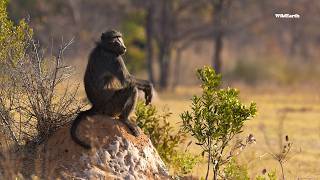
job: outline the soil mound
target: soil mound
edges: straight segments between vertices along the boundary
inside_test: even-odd
[[[69,130],[71,124],[60,129],[37,149],[38,155],[35,167],[35,171],[50,178],[73,179],[140,179],[168,179],[168,172],[164,164],[148,137],[141,132],[141,136],[137,137],[131,135],[129,129],[119,120],[110,117],[98,115],[85,119],[81,122],[77,131],[79,137],[84,141],[91,144],[94,148],[88,151],[72,141]]]

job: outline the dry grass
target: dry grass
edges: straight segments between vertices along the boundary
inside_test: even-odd
[[[255,119],[246,123],[243,136],[253,132],[258,142],[243,152],[239,158],[240,162],[248,165],[249,172],[252,177],[260,173],[264,168],[268,170],[277,170],[278,177],[280,177],[280,165],[267,153],[279,151],[279,135],[284,139],[287,134],[293,143],[293,147],[288,157],[288,161],[284,163],[285,172],[287,179],[309,178],[314,179],[320,179],[320,154],[319,150],[320,146],[320,93],[311,88],[278,88],[274,87],[258,88],[240,87],[242,100],[247,103],[251,101],[256,101],[258,108],[258,114]],[[172,123],[175,123],[178,129],[180,119],[179,114],[188,109],[191,101],[192,94],[200,93],[200,89],[196,88],[180,88],[174,93],[170,92],[159,95],[162,99],[154,103],[160,107],[167,106],[173,114],[171,118]],[[195,168],[194,175],[205,176],[203,165],[199,165],[199,168]],[[200,152],[194,145],[191,150],[194,152]],[[279,122],[283,119],[283,128],[279,127]],[[285,116],[278,111],[286,111]],[[266,139],[270,142],[268,146]],[[265,127],[263,132],[261,127]]]

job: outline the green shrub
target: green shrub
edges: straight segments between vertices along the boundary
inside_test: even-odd
[[[226,180],[250,180],[248,173],[247,167],[244,165],[239,165],[235,159],[231,159],[227,164],[224,169],[224,176]]]
[[[206,180],[208,177],[210,164],[213,164],[214,179],[218,179],[219,167],[231,160],[232,156],[225,154],[226,149],[232,139],[237,135],[242,132],[242,128],[245,121],[248,120],[254,116],[256,112],[256,107],[255,103],[251,103],[249,107],[247,107],[240,102],[239,97],[239,91],[232,88],[220,89],[221,80],[221,76],[216,74],[213,68],[205,67],[198,70],[197,73],[198,77],[201,81],[202,85],[201,86],[203,90],[200,96],[195,95],[192,99],[191,111],[186,111],[180,115],[183,121],[183,130],[188,133],[189,133],[196,139],[197,143],[203,150],[202,155],[207,154],[208,155]],[[255,140],[250,135],[248,141]]]
[[[9,59],[14,63],[15,63],[24,55],[27,43],[27,39],[31,36],[32,36],[32,30],[25,21],[26,20],[21,20],[16,26],[8,17],[7,9],[8,1],[9,0],[1,0],[0,3],[0,48],[0,62],[1,64]]]
[[[173,170],[174,174],[181,175],[185,175],[190,173],[194,167],[200,160],[201,159],[197,156],[194,156],[193,154],[186,152],[178,152],[176,156],[174,156],[170,166],[171,166],[172,170]]]
[[[248,170],[246,166],[247,165],[239,165],[235,159],[233,157],[227,164],[224,169],[224,179],[227,180],[250,180],[250,178],[248,174]],[[259,175],[254,178],[256,180],[276,180],[278,179],[276,173],[276,171],[273,171],[267,172],[265,168],[262,173],[262,175]]]
[[[277,180],[278,179],[276,173],[276,171],[272,171],[267,173],[265,172],[267,174],[257,176],[255,179],[258,180]]]
[[[165,110],[162,114],[159,114],[155,106],[151,105],[146,106],[143,102],[138,102],[135,113],[136,115],[136,122],[139,127],[143,130],[146,135],[148,135],[153,144],[157,150],[160,156],[165,163],[175,174],[180,175],[186,174],[190,172],[194,166],[198,162],[198,158],[186,152],[181,152],[178,147],[181,146],[185,140],[185,133],[182,131],[175,132],[173,128],[167,119],[172,114]]]

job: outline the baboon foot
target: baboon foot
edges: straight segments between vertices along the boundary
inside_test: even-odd
[[[127,126],[133,135],[137,137],[140,135],[140,131],[138,126],[131,122],[126,118],[125,119],[121,119],[123,123]]]

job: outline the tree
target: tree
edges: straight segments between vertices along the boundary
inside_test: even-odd
[[[221,89],[220,90],[221,76],[216,74],[213,68],[205,67],[198,70],[197,73],[198,77],[201,81],[202,93],[199,97],[195,95],[192,99],[191,111],[185,111],[181,116],[183,123],[182,128],[196,139],[198,145],[203,149],[203,154],[208,154],[206,180],[208,177],[211,163],[213,166],[214,180],[216,180],[218,176],[219,170],[223,164],[229,162],[234,155],[234,151],[241,149],[248,144],[252,143],[255,140],[251,134],[244,143],[242,141],[238,141],[227,156],[225,152],[231,141],[235,136],[241,133],[244,122],[254,117],[256,111],[256,107],[255,103],[251,103],[249,107],[242,104],[239,99],[239,91],[233,88]]]
[[[204,0],[200,0],[195,3],[191,0],[166,0],[162,1],[154,1],[153,6],[159,8],[154,8],[153,15],[154,18],[153,25],[154,26],[153,31],[155,43],[157,46],[158,52],[157,57],[159,64],[159,88],[163,90],[168,88],[170,84],[171,73],[172,69],[171,68],[174,51],[178,53],[177,60],[178,64],[179,64],[182,51],[189,47],[191,41],[195,40],[195,38],[188,38],[191,37],[195,37],[199,32],[206,31],[205,27],[207,27],[201,23],[204,23],[204,19],[201,19],[202,14],[201,13],[204,4]]]
[[[213,47],[212,65],[217,73],[222,73],[223,62],[222,58],[222,54],[224,47],[224,42],[226,37],[237,34],[250,27],[260,20],[262,18],[259,13],[252,17],[245,12],[248,11],[253,11],[254,7],[254,1],[248,0],[240,0],[236,1],[232,0],[207,0],[208,9],[211,13],[211,23],[209,28],[212,31],[208,33],[206,31],[202,36],[212,39]]]

